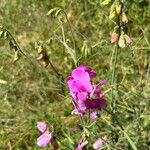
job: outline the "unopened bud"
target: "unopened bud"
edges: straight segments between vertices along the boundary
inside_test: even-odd
[[[118,41],[119,47],[124,48],[126,47],[124,36],[122,33],[119,38],[119,43]]]
[[[128,19],[125,13],[123,11],[122,16],[122,22],[126,24],[127,22],[128,24]]]
[[[113,19],[116,15],[115,5],[113,4],[110,9],[109,19]]]
[[[113,1],[111,0],[104,0],[101,4],[101,6],[105,6],[111,3]]]
[[[105,143],[103,139],[99,138],[100,139],[97,139],[95,143],[93,145],[94,150],[98,150],[98,149],[102,148]]]
[[[42,60],[44,58],[44,54],[43,53],[39,53],[41,54],[38,54],[37,60]]]
[[[38,54],[42,53],[43,49],[41,45],[38,47]]]
[[[115,32],[113,32],[111,36],[110,42],[113,44],[114,43],[118,40],[118,36],[120,36]]]
[[[118,15],[121,13],[121,6],[118,2],[115,6],[116,12]]]
[[[125,40],[128,45],[130,45],[132,43],[132,39],[126,34],[125,33],[124,38]]]
[[[112,12],[110,12],[109,19],[111,19],[111,20],[116,16],[116,12],[114,11]]]
[[[20,56],[19,51],[15,51],[15,53],[13,63],[17,62],[20,58]]]

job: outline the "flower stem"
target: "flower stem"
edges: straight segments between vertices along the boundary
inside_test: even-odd
[[[112,85],[117,81],[115,80],[116,74],[116,69],[118,54],[119,47],[118,44],[114,50],[114,54],[113,58],[114,56],[114,61],[112,71],[112,77],[111,82],[112,80]],[[114,95],[114,88],[111,89],[111,94],[112,108],[113,112],[117,111],[116,110],[116,99]]]
[[[116,69],[118,56],[118,52],[120,48],[119,45],[118,41],[116,44],[115,50],[114,48],[114,53],[112,61],[115,61],[113,62],[112,73],[112,78],[111,80],[113,86],[117,81],[114,79],[117,78],[116,75]],[[119,38],[121,35],[121,29],[122,23],[121,25],[121,20],[123,9],[123,1],[120,1],[121,5],[121,10],[119,16],[118,14],[117,22],[116,22],[118,26]],[[116,111],[116,99],[114,93],[114,88],[112,88],[111,93],[112,110],[114,114]],[[117,89],[117,83],[116,85],[116,91]]]

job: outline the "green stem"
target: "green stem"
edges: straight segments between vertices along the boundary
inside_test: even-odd
[[[112,77],[111,82],[112,80],[112,85],[117,81],[115,80],[116,74],[116,69],[118,54],[119,47],[118,44],[114,51],[114,62],[112,70]],[[114,94],[114,88],[112,88],[111,93],[112,109],[114,113],[116,109],[116,100]]]
[[[114,85],[117,81],[114,79],[117,78],[116,75],[116,68],[117,64],[118,52],[120,48],[118,42],[116,44],[116,48],[114,50],[114,55],[112,60],[114,60],[113,66],[112,69],[112,85]],[[121,4],[121,11],[119,15],[118,16],[117,20],[117,24],[119,28],[118,30],[119,38],[121,35],[121,25],[122,27],[121,20],[123,9],[123,2],[121,1],[120,0]],[[111,94],[111,98],[112,106],[112,110],[115,114],[116,110],[116,99],[114,94],[114,90],[112,87]],[[117,84],[116,87],[117,89]]]

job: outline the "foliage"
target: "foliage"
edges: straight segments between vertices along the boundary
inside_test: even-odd
[[[97,81],[107,79],[108,83],[103,90],[104,91],[111,87],[113,60],[115,45],[110,44],[109,39],[114,27],[114,22],[109,19],[109,7],[103,7],[98,0],[94,2],[88,0],[66,1],[68,0],[57,1],[53,0],[49,1],[31,0],[26,1],[14,0],[1,0],[0,5],[0,26],[3,26],[0,33],[1,37],[0,44],[1,53],[0,58],[1,62],[0,71],[0,97],[1,101],[0,110],[0,149],[9,149],[22,150],[26,149],[33,150],[41,149],[36,144],[36,139],[39,134],[35,126],[37,121],[41,120],[45,120],[51,123],[55,128],[55,136],[59,139],[62,150],[73,149],[78,142],[82,129],[81,125],[77,118],[71,115],[72,108],[68,91],[64,79],[71,72],[70,70],[77,64],[85,64],[92,67],[97,73]],[[113,93],[116,103],[115,116],[111,110],[111,105],[112,99],[111,92],[106,93],[107,106],[106,109],[101,111],[101,116],[95,124],[89,128],[94,138],[103,137],[107,143],[103,149],[138,149],[147,150],[150,143],[149,135],[150,127],[149,109],[150,105],[150,74],[150,30],[148,22],[150,18],[150,4],[148,0],[132,1],[125,1],[126,11],[129,20],[128,25],[128,32],[133,40],[133,44],[123,49],[119,49],[118,56],[118,62],[115,69],[115,80]],[[21,57],[19,61],[12,63],[16,49],[14,52],[15,41],[11,50],[9,46],[11,40],[10,35],[4,35],[3,29],[7,29],[14,38],[26,56],[19,54]],[[42,47],[44,52],[47,51],[47,56],[52,64],[45,68],[42,67],[42,62],[36,60],[39,47]],[[55,67],[58,71],[53,71]],[[94,143],[94,139],[90,140]]]

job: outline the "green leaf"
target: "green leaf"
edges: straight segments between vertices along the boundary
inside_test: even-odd
[[[58,11],[58,8],[52,8],[54,9],[50,9],[47,14],[48,15],[52,15],[52,13],[55,13],[53,12]]]
[[[134,143],[125,131],[121,131],[123,132],[125,137],[128,141],[133,149],[134,150],[138,150],[135,144]]]
[[[62,9],[58,9],[55,14],[55,16],[58,16],[61,10]]]

